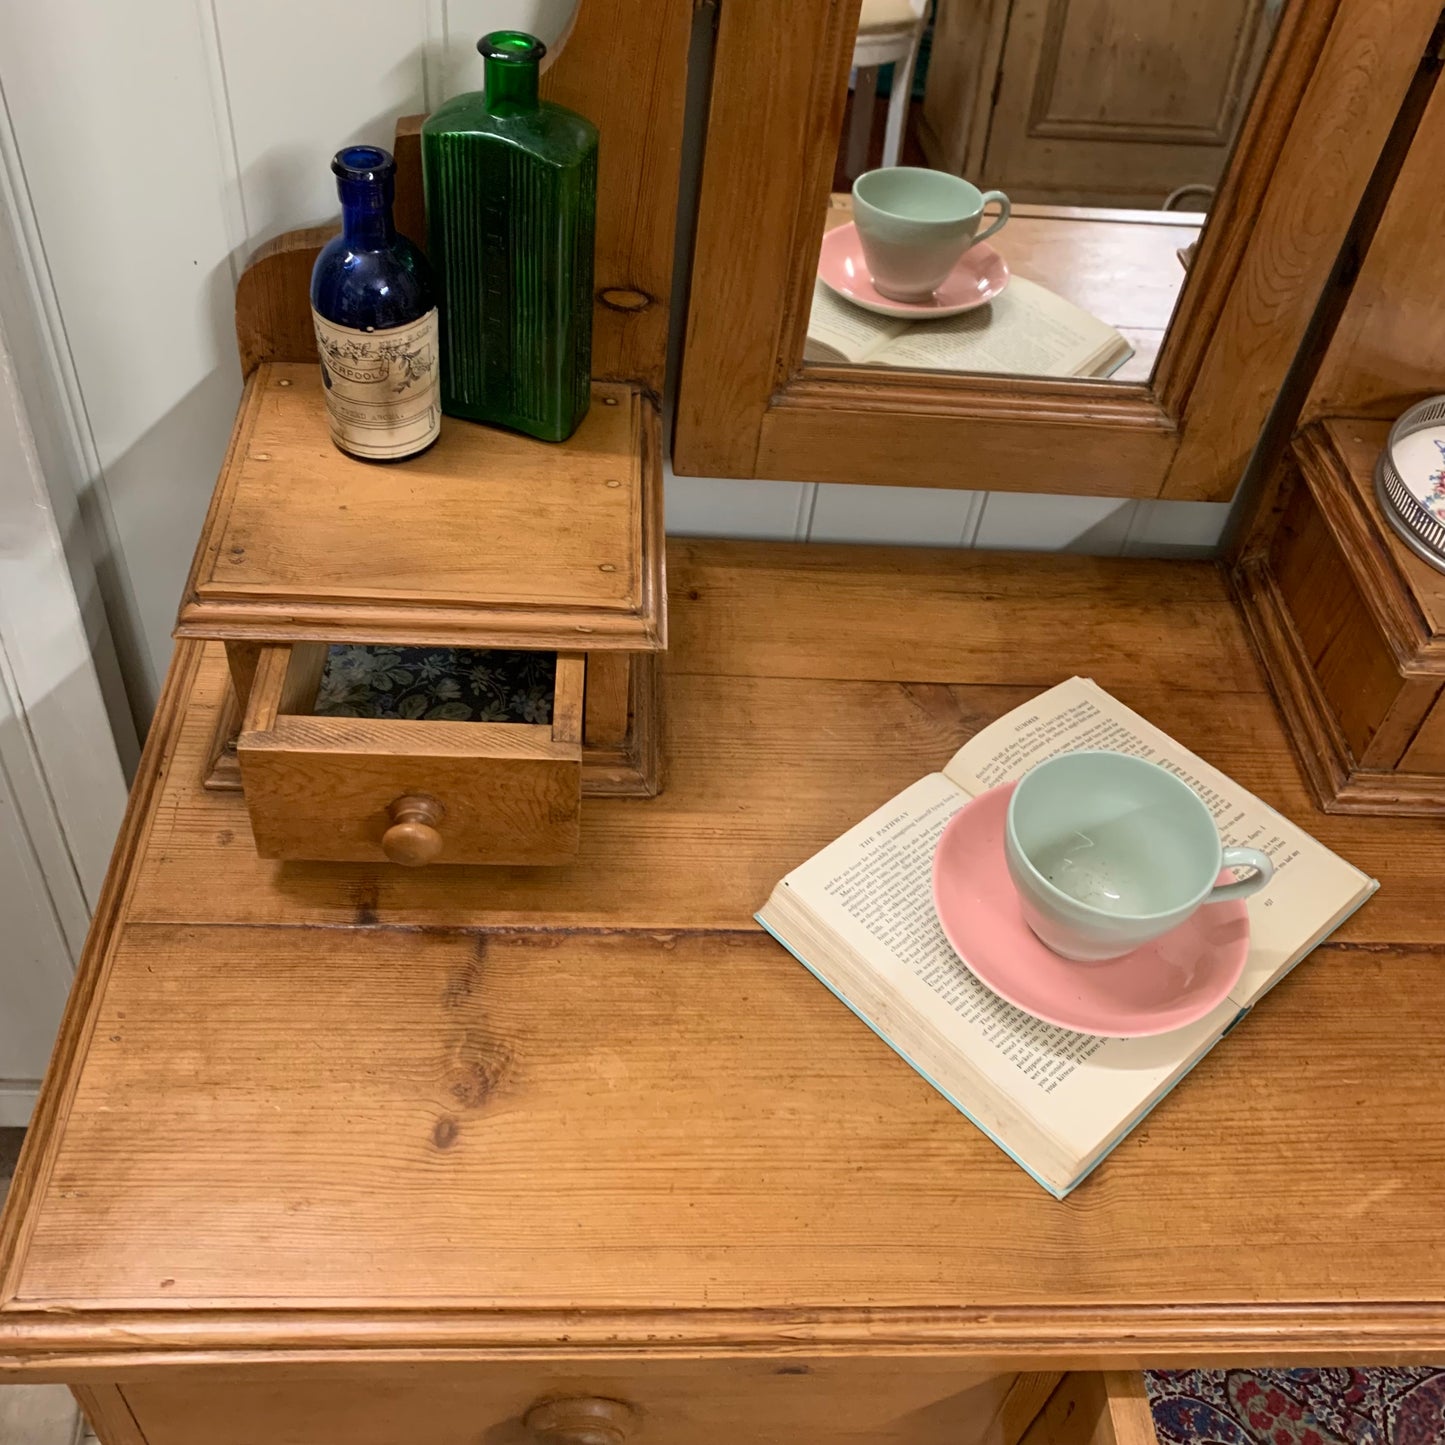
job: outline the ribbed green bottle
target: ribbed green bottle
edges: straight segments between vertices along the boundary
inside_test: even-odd
[[[512,30],[485,35],[477,47],[484,59],[484,91],[461,95],[445,103],[424,122],[422,144],[429,256],[435,274],[441,315],[441,407],[449,415],[507,427],[558,442],[571,435],[587,412],[589,397],[598,130],[585,118],[538,97],[539,65],[546,48],[535,37]]]

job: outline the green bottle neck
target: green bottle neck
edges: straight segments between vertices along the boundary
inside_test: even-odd
[[[538,88],[541,59],[546,48],[533,37],[522,32],[493,32],[479,43],[478,48],[484,58],[484,102],[489,113],[501,117],[535,113],[539,108]]]

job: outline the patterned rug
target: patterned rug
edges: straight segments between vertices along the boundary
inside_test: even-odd
[[[1411,1368],[1194,1371],[1146,1371],[1146,1382],[1160,1445],[1441,1445],[1445,1440],[1445,1369],[1415,1367]]]
[[[551,653],[443,648],[409,648],[363,645],[336,645],[330,648],[314,711],[320,715],[444,721],[551,723],[556,655]]]

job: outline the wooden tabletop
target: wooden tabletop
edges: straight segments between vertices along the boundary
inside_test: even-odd
[[[348,457],[330,442],[319,367],[313,362],[264,362],[249,376],[238,421],[182,599],[176,634],[190,637],[384,642],[472,647],[660,649],[664,644],[660,449],[656,406],[633,385],[594,382],[593,405],[573,436],[558,444],[447,420],[435,445],[405,462],[382,466]]]
[[[4,1223],[0,1369],[113,1379],[166,1364],[471,1357],[480,1352],[922,1351],[1035,1369],[1221,1362],[1427,1361],[1445,1355],[1445,1078],[1438,823],[1314,814],[1218,573],[1206,564],[678,541],[671,545],[668,790],[656,801],[588,799],[578,863],[540,870],[273,864],[255,858],[240,797],[204,792],[198,780],[226,669],[215,644],[181,644],[108,894]],[[1257,1009],[1065,1203],[1050,1198],[755,927],[750,915],[780,875],[1033,691],[1083,671],[1381,879],[1382,891]]]

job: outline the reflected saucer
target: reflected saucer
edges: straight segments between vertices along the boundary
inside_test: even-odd
[[[982,241],[964,252],[947,278],[927,302],[899,302],[883,296],[874,287],[867,269],[855,223],[849,222],[824,233],[818,268],[820,280],[839,296],[867,310],[887,316],[910,319],[937,319],[957,315],[987,303],[1006,289],[1010,276],[1008,265],[993,247]]]
[[[1115,1037],[1141,1037],[1173,1031],[1205,1017],[1226,999],[1242,974],[1249,951],[1250,932],[1247,907],[1242,899],[1202,906],[1180,927],[1120,958],[1094,963],[1071,962],[1050,951],[1027,927],[1007,869],[1003,841],[1008,803],[1016,783],[995,788],[972,800],[951,819],[940,836],[933,860],[933,899],[944,934],[965,965],[990,989],[1035,1018],[1076,1031]]]

